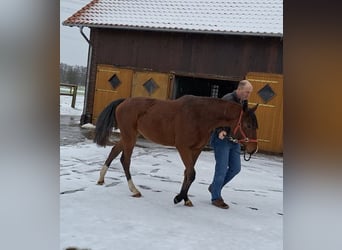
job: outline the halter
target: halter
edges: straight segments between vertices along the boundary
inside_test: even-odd
[[[257,139],[249,139],[246,135],[242,128],[241,123],[242,119],[243,111],[241,110],[238,122],[236,126],[233,131],[233,135],[236,135],[237,131],[239,130],[243,137],[244,138],[239,140],[235,139],[233,139],[240,143],[241,142],[257,142]]]
[[[257,142],[257,139],[249,139],[246,135],[242,128],[241,124],[243,112],[243,110],[241,110],[238,122],[236,126],[233,131],[233,135],[236,135],[237,131],[239,130],[239,131],[243,137],[244,138],[239,140],[232,137],[228,138],[232,141],[236,143],[249,142]],[[249,161],[251,159],[251,155],[253,154],[249,154],[249,158],[246,158],[246,150],[244,150],[244,159],[245,161]]]

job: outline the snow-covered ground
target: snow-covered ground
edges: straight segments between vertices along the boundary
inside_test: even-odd
[[[133,181],[142,193],[143,197],[133,198],[128,188],[125,176],[118,159],[115,159],[107,173],[104,186],[96,185],[100,170],[112,147],[101,148],[95,145],[90,139],[76,144],[60,146],[60,250],[73,246],[86,249],[99,250],[121,249],[134,250],[158,250],[162,249],[195,250],[225,249],[230,250],[279,250],[283,248],[283,157],[266,155],[258,153],[248,162],[242,160],[242,171],[223,189],[223,197],[230,206],[228,210],[220,209],[211,205],[209,193],[207,189],[212,179],[214,168],[214,157],[212,151],[203,151],[196,164],[196,178],[189,191],[189,196],[195,207],[186,207],[181,203],[174,205],[173,197],[180,191],[184,168],[176,150],[171,147],[165,147],[142,140],[134,150],[131,167]],[[81,115],[83,107],[83,96],[78,95],[76,101],[76,110],[70,107],[71,97],[60,96],[60,115]]]
[[[72,100],[72,96],[64,96],[66,95],[60,96],[60,115],[66,115],[81,116],[83,110],[84,100],[84,96],[83,94],[79,94],[80,91],[78,91],[78,95],[76,96],[75,107],[76,108],[72,108],[71,106]]]

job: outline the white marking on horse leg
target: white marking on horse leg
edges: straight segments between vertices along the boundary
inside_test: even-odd
[[[99,178],[97,184],[100,185],[104,184],[104,178],[107,171],[109,167],[105,165],[103,165],[102,169],[101,169]]]
[[[193,207],[193,202],[192,204],[191,200],[186,200],[188,201],[184,201],[184,205],[189,207]]]
[[[140,192],[135,186],[131,178],[129,181],[128,179],[128,184],[129,190],[134,194],[131,196],[136,197],[141,197],[141,193]]]

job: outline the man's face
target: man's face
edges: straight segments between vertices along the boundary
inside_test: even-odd
[[[249,85],[247,85],[243,87],[237,89],[237,93],[238,97],[242,100],[247,100],[252,92],[253,91],[253,87]]]

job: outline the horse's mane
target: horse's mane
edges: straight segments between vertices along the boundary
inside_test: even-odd
[[[258,129],[258,125],[257,118],[254,111],[250,109],[248,109],[248,111],[247,109],[248,115],[251,119],[252,123],[252,127]]]
[[[230,102],[232,105],[241,106],[240,104],[232,100],[225,100],[221,98],[213,97],[201,96],[189,95],[185,95],[179,98],[197,98],[201,99],[206,102],[209,101],[212,103],[219,103]],[[248,101],[247,103],[246,101],[245,106],[241,107],[244,109],[242,110],[248,110],[246,111],[251,120],[252,124],[251,124],[253,128],[258,128],[258,125],[257,118],[254,111],[248,108]]]
[[[248,108],[248,102],[245,102],[245,106],[242,106],[243,110],[248,110],[246,111],[248,115],[251,119],[252,124],[251,124],[253,128],[254,128],[258,129],[258,125],[257,118],[254,111],[252,109]],[[202,98],[209,99],[213,102],[221,103],[224,102],[229,102],[233,104],[233,105],[237,105],[241,106],[240,104],[235,102],[236,101],[230,100],[225,100],[220,98],[210,97],[204,97]]]

